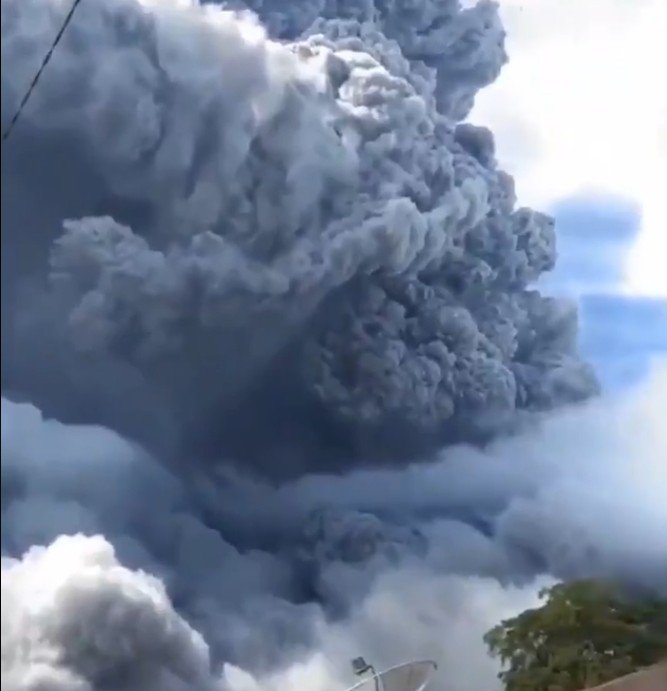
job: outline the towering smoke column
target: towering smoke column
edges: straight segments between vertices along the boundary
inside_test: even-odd
[[[587,399],[597,390],[594,375],[576,353],[577,310],[530,287],[555,261],[554,226],[545,214],[516,206],[512,179],[496,166],[491,132],[464,122],[478,89],[494,80],[506,58],[496,7],[485,0],[464,10],[456,0],[261,0],[223,5],[181,0],[98,0],[82,3],[2,154],[2,682],[9,690],[170,691],[333,689],[344,683],[339,664],[367,644],[379,665],[409,654],[448,657],[457,691],[493,688],[495,669],[469,657],[483,632],[505,614],[532,603],[536,578],[610,574],[646,587],[664,586],[667,522],[660,500],[665,468],[648,462],[642,473],[628,472],[623,460],[666,445],[653,403],[606,408],[596,403],[517,438],[503,436],[533,414]],[[7,124],[70,5],[64,0],[2,0],[2,123]],[[603,492],[607,481],[642,499],[643,513]],[[475,683],[459,673],[462,659],[480,673]],[[640,435],[622,435],[628,417],[643,427]],[[570,445],[592,433],[585,453]]]
[[[516,208],[512,179],[496,167],[490,132],[458,121],[468,113],[476,89],[495,78],[505,58],[502,31],[492,3],[461,11],[457,3],[289,2],[252,6],[285,43],[271,41],[255,17],[188,2],[117,0],[82,7],[3,156],[3,316],[3,381],[6,389],[27,397],[62,419],[106,424],[164,454],[231,455],[275,478],[360,458],[406,457],[442,441],[477,438],[512,424],[519,414],[586,398],[596,389],[592,374],[576,355],[576,310],[529,288],[555,261],[553,221],[539,212]],[[12,113],[61,18],[61,2],[3,0],[3,120]]]

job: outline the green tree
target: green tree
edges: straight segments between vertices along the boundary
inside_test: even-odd
[[[541,607],[525,611],[516,617],[504,621],[487,633],[484,639],[492,655],[500,659],[503,669],[499,676],[507,691],[576,691],[611,680],[650,665],[667,656],[667,600],[652,597],[646,598],[629,597],[610,583],[589,580],[559,584],[540,593],[540,598],[545,601]]]

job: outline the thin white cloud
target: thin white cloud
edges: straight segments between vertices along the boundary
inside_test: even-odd
[[[481,92],[471,119],[488,124],[497,134],[498,154],[502,164],[515,175],[521,202],[544,206],[569,195],[583,192],[615,194],[635,200],[642,209],[642,225],[639,238],[628,259],[625,289],[635,293],[667,295],[667,276],[661,267],[667,252],[667,218],[661,182],[667,161],[667,91],[663,87],[663,65],[667,63],[667,2],[658,0],[501,0],[501,10],[508,33],[510,61],[496,83]]]

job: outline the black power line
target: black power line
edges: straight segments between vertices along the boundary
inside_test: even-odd
[[[74,14],[81,0],[73,0],[72,5],[59,30],[49,50],[46,54],[40,66],[32,80],[18,107],[7,128],[3,133],[2,138],[2,142],[6,141],[10,135],[39,80],[45,68],[49,62],[55,49],[62,37]]]

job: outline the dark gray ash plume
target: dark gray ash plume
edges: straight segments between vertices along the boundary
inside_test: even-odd
[[[576,354],[576,310],[529,288],[555,262],[554,222],[541,213],[516,208],[511,177],[496,168],[490,132],[462,123],[477,88],[493,79],[505,59],[501,29],[492,3],[461,11],[456,3],[293,3],[254,7],[286,44],[269,41],[257,20],[210,6],[124,0],[81,8],[3,159],[5,204],[6,253],[16,257],[5,268],[3,375],[7,386],[68,420],[107,424],[163,454],[235,455],[277,478],[314,468],[312,458],[323,446],[333,449],[323,467],[336,467],[347,458],[409,454],[448,440],[477,438],[507,428],[520,413],[584,399],[595,391],[594,376]],[[10,114],[58,21],[58,5],[39,0],[17,3],[3,2],[3,113]],[[274,407],[290,401],[280,424],[255,417],[258,400]],[[309,435],[303,433],[304,410],[310,411]],[[222,417],[234,420],[220,432]]]
[[[535,281],[556,262],[554,222],[546,214],[517,206],[511,177],[496,166],[492,134],[465,121],[478,90],[494,80],[506,58],[496,6],[485,1],[464,10],[456,0],[324,0],[202,4],[188,0],[98,0],[82,3],[2,155],[2,542],[3,548],[2,681],[10,690],[333,689],[344,683],[340,663],[369,647],[380,665],[404,654],[451,656],[454,684],[472,690],[460,663],[497,618],[533,601],[536,579],[607,573],[655,588],[666,571],[660,539],[664,516],[652,502],[636,525],[655,530],[652,543],[624,524],[630,509],[613,501],[584,513],[572,498],[585,491],[571,467],[598,481],[605,436],[597,429],[585,457],[564,443],[581,437],[578,424],[606,430],[617,409],[594,404],[519,435],[478,447],[566,404],[583,402],[598,390],[593,372],[577,355],[577,309],[535,290]],[[7,123],[67,10],[61,0],[2,0],[2,123]],[[599,532],[608,508],[619,522],[616,543]],[[481,660],[475,684],[490,689],[496,670]],[[660,448],[655,426],[639,440]],[[629,411],[647,420],[641,398]],[[629,486],[619,459],[616,478]]]

